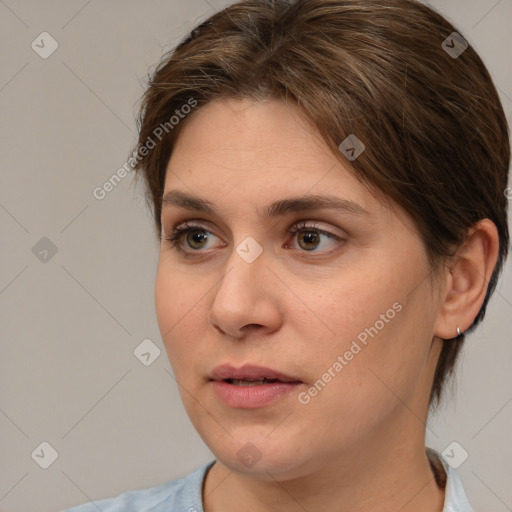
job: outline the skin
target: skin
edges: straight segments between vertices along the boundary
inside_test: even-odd
[[[238,511],[240,502],[248,512],[271,511],[442,511],[445,492],[437,487],[425,454],[425,434],[429,395],[442,338],[455,338],[457,324],[463,331],[470,326],[485,297],[486,285],[497,260],[498,236],[494,224],[486,219],[474,227],[452,264],[440,270],[434,282],[422,242],[409,215],[396,206],[391,211],[352,176],[348,163],[334,153],[294,107],[277,100],[262,101],[221,99],[213,101],[187,119],[168,166],[164,194],[174,189],[204,198],[218,207],[219,215],[187,210],[174,205],[165,205],[162,214],[163,236],[155,289],[155,302],[160,331],[190,420],[217,460],[207,475],[203,490],[204,512]],[[219,401],[208,379],[213,368],[225,362],[237,366],[250,363],[273,368],[303,381],[299,388],[270,406],[245,410],[229,408]],[[284,197],[332,194],[360,205],[369,215],[334,210],[302,211],[267,219],[262,207]],[[307,391],[350,347],[354,339],[398,302],[402,308],[307,405],[299,402],[298,393]],[[197,225],[207,241],[184,235],[181,241],[185,256],[164,237],[186,221]],[[249,235],[264,249],[255,262],[247,263],[235,249]],[[340,240],[321,235],[311,241],[308,229],[293,235],[286,232],[302,221],[338,236]],[[262,457],[249,468],[236,453],[250,441]]]

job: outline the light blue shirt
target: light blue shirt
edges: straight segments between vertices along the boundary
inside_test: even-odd
[[[127,512],[204,512],[202,505],[202,485],[207,472],[216,461],[213,460],[183,478],[162,484],[148,489],[126,492],[114,498],[100,500],[69,509],[65,512]],[[445,500],[443,512],[474,512],[468,500],[461,482],[455,471],[443,461],[447,477],[445,492]]]

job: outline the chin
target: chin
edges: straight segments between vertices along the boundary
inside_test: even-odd
[[[289,457],[284,457],[280,454],[268,457],[263,457],[255,462],[251,462],[246,456],[244,460],[240,460],[236,454],[226,454],[225,457],[220,456],[216,458],[225,466],[232,471],[248,476],[262,480],[273,481],[277,480],[284,481],[302,476],[301,468],[303,467],[302,462],[297,460],[296,454]]]
[[[245,431],[243,435],[224,436],[221,443],[218,438],[214,439],[203,438],[210,449],[218,460],[231,471],[263,480],[287,480],[303,476],[306,468],[310,466],[307,454],[288,436],[285,438],[276,436],[271,440],[267,434],[257,434],[251,435],[249,431]]]

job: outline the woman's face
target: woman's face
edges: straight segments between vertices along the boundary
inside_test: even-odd
[[[293,107],[276,100],[259,103],[225,99],[210,103],[187,120],[170,161],[166,178],[162,216],[163,234],[155,291],[156,307],[160,330],[186,410],[198,432],[220,462],[238,472],[279,479],[305,475],[342,459],[364,461],[366,454],[390,446],[424,443],[424,420],[440,342],[433,343],[441,295],[429,282],[430,269],[424,247],[408,215],[398,208],[392,213],[353,177],[344,165]],[[192,228],[175,239],[176,246],[166,239],[179,227]],[[248,382],[265,377],[279,382]]]

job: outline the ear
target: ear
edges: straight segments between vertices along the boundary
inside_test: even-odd
[[[457,337],[457,327],[459,326],[462,333],[470,327],[481,308],[486,296],[488,285],[496,265],[499,251],[499,235],[495,225],[490,219],[484,219],[473,226],[469,232],[465,242],[454,257],[455,262],[447,269],[442,281],[445,285],[441,294],[440,308],[435,326],[435,336],[444,339],[452,339]]]

